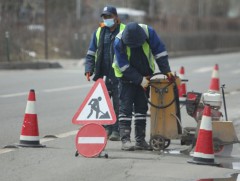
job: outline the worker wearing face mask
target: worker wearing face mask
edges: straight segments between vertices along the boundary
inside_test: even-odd
[[[118,80],[115,76],[114,71],[112,67],[114,53],[113,50],[113,43],[116,35],[125,28],[124,24],[120,23],[117,12],[116,8],[112,6],[105,6],[101,14],[101,16],[103,21],[98,28],[93,34],[88,51],[86,56],[85,69],[85,75],[88,81],[90,81],[90,77],[93,75],[92,81],[93,80],[95,81],[100,78],[106,77],[105,82],[107,88],[110,96],[112,98],[114,110],[117,117],[118,117],[119,102],[118,93]],[[106,130],[109,140],[116,141],[120,140],[119,134],[118,119],[114,125],[106,125],[104,126]]]

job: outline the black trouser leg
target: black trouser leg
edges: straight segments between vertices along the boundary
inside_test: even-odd
[[[147,115],[141,114],[137,114],[139,113],[135,114],[135,138],[136,142],[141,142],[145,140],[146,132],[146,120],[145,116]]]
[[[120,138],[122,142],[130,141],[131,129],[131,117],[126,117],[128,116],[122,115],[120,113],[119,118],[119,126],[120,134]]]

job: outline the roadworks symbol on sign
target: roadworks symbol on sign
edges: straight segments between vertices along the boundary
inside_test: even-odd
[[[116,121],[116,117],[111,100],[108,93],[106,86],[103,80],[104,79],[98,79],[95,83],[91,89],[83,102],[74,116],[72,120],[73,125],[74,124],[83,124],[94,123],[107,125],[108,124],[114,124]]]

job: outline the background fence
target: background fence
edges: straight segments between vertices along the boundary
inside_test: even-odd
[[[79,59],[85,56],[91,36],[101,20],[99,16],[103,7],[107,4],[128,8],[144,12],[142,17],[130,15],[130,11],[122,20],[125,23],[133,20],[153,26],[166,45],[168,51],[174,55],[180,55],[184,52],[203,52],[226,51],[240,48],[240,2],[237,0],[125,0],[121,1],[117,0],[100,1],[96,0],[0,0],[0,61],[24,61],[44,59],[61,59],[66,58]]]

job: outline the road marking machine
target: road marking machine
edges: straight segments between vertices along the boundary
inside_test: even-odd
[[[178,97],[178,91],[177,87],[181,82],[180,78],[176,77],[176,82],[169,82],[161,73],[157,73],[152,76],[150,80],[150,98],[148,101],[151,106],[150,109],[151,114],[150,119],[151,119],[150,138],[150,145],[154,151],[158,151],[166,149],[170,144],[172,139],[180,139],[182,145],[193,145],[192,148],[194,147],[199,129],[203,111],[204,105],[208,105],[211,107],[212,115],[211,114],[212,119],[214,151],[216,153],[223,151],[224,147],[227,145],[231,145],[235,143],[239,143],[232,121],[229,121],[227,118],[226,106],[225,102],[224,91],[222,87],[223,95],[219,93],[213,92],[202,93],[194,92],[188,92],[186,96],[185,106],[188,115],[195,119],[197,126],[195,127],[183,127],[182,124],[179,98]],[[226,120],[222,120],[222,114],[220,110],[222,103],[222,98],[223,100]]]

